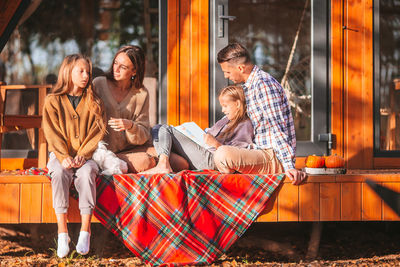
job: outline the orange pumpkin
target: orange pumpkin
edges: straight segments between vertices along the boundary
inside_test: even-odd
[[[344,159],[340,156],[336,154],[335,155],[331,155],[326,158],[325,162],[325,166],[328,168],[343,168],[344,166]]]
[[[323,168],[325,163],[325,161],[324,157],[313,155],[311,155],[306,158],[306,162],[305,163],[306,167],[313,168]]]

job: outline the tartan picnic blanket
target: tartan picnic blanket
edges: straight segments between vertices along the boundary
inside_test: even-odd
[[[131,174],[107,176],[98,176],[97,181],[97,201],[94,215],[104,226],[121,239],[127,248],[147,263],[154,265],[165,264],[169,265],[210,264],[217,259],[245,232],[265,206],[271,195],[281,182],[284,174],[271,175],[265,174],[222,174],[218,172],[209,170],[185,171],[174,174],[167,174],[145,175]],[[39,170],[43,175],[44,170],[34,169],[24,174],[34,174]]]

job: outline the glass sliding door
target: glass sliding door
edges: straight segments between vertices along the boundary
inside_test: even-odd
[[[374,53],[375,69],[374,96],[375,128],[374,126],[375,137],[374,148],[376,156],[400,156],[400,1],[396,0],[375,0],[374,5]]]
[[[328,152],[328,143],[321,140],[328,138],[328,128],[328,69],[327,42],[328,38],[327,23],[327,1],[317,0],[215,0],[212,5],[211,20],[211,58],[210,93],[212,97],[210,104],[210,118],[211,124],[222,116],[217,99],[218,91],[228,83],[224,78],[215,58],[219,50],[229,43],[238,42],[244,45],[249,51],[254,63],[280,81],[284,88],[291,106],[296,129],[296,136],[298,144],[297,155],[301,156],[312,153],[323,154]]]

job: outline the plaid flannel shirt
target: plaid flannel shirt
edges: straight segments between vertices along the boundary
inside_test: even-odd
[[[272,148],[285,170],[291,169],[295,168],[295,161],[296,141],[294,124],[289,104],[282,86],[271,76],[255,65],[244,86],[244,91],[246,99],[247,109],[248,115],[252,122],[255,132],[255,141],[256,149],[263,149]]]

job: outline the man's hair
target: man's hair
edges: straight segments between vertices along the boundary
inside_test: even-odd
[[[231,43],[218,52],[217,59],[218,63],[222,63],[227,62],[237,64],[245,64],[250,63],[250,56],[246,48],[240,44],[238,43]]]

